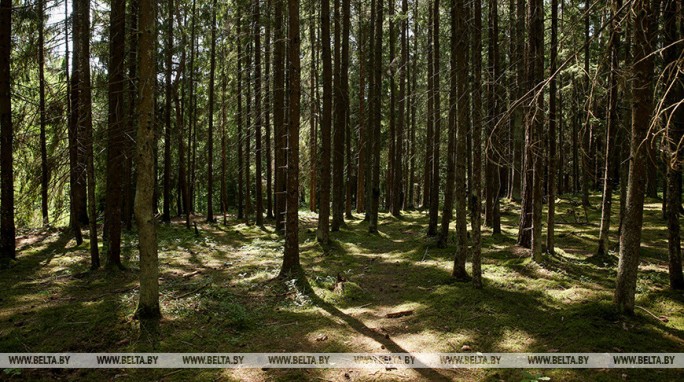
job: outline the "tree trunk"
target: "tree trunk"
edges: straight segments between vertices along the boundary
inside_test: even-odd
[[[341,39],[340,0],[334,0],[334,40],[335,44],[334,51],[334,83],[333,88],[334,106],[332,154],[332,218],[331,231],[338,231],[344,222],[343,218],[344,208],[344,141],[345,117],[344,96],[342,87],[341,74],[342,67],[341,62]]]
[[[309,169],[309,208],[311,212],[317,212],[318,164],[318,126],[317,119],[318,107],[317,58],[318,54],[316,34],[315,13],[315,7],[316,1],[310,0],[309,2],[311,17],[309,24],[310,52],[309,86],[310,90],[309,99],[309,121],[310,125],[309,144],[309,156],[310,160]]]
[[[550,69],[549,110],[548,157],[548,201],[547,226],[546,251],[551,254],[555,253],[555,222],[556,176],[556,162],[557,158],[556,147],[557,109],[556,96],[557,98],[557,80],[556,76],[557,66],[558,40],[558,0],[552,0],[551,5],[551,46]]]
[[[165,126],[164,151],[163,186],[163,197],[162,222],[170,223],[171,175],[171,133],[172,129],[171,122],[171,111],[172,105],[171,101],[172,85],[171,81],[172,77],[173,53],[173,13],[174,7],[173,0],[169,0],[167,4],[168,8],[168,13],[166,21],[167,25],[165,55],[165,96],[164,119]]]
[[[284,12],[284,1],[276,1],[274,11],[274,39],[275,45],[273,59],[273,112],[274,134],[275,166],[275,207],[276,231],[283,232],[284,228],[286,200],[286,168],[287,164],[286,151],[286,138],[287,130],[284,124],[285,116],[285,95],[284,91],[285,81],[284,76],[285,54],[285,29],[283,24]]]
[[[529,129],[532,136],[529,161],[533,169],[532,198],[532,232],[531,245],[533,260],[539,263],[542,259],[542,194],[543,172],[542,166],[543,158],[543,138],[544,110],[543,93],[540,89],[529,112],[533,113],[528,116]],[[529,42],[529,84],[535,88],[544,80],[544,19],[543,0],[531,0],[529,8],[530,13],[529,32],[528,36]]]
[[[329,241],[330,221],[330,193],[331,171],[330,164],[332,109],[332,77],[330,37],[330,13],[328,0],[321,2],[321,33],[323,77],[323,93],[321,125],[320,174],[320,187],[317,238],[320,243],[327,245]]]
[[[681,165],[684,156],[679,144],[684,136],[684,109],[681,105],[669,114],[671,122],[668,128],[670,157],[667,176],[667,203],[668,235],[669,273],[670,289],[684,289],[684,275],[682,271],[680,227],[679,218],[681,205],[682,179]],[[664,46],[672,46],[665,50],[664,62],[668,75],[664,76],[675,82],[678,56],[682,50],[681,39],[684,35],[684,22],[680,26],[680,31],[677,30],[677,19],[678,11],[681,13],[682,1],[671,0],[666,2],[664,12],[664,31],[665,37]],[[666,101],[668,105],[674,105],[684,99],[684,87],[680,79],[666,94]],[[684,21],[680,14],[680,23]]]
[[[237,130],[237,140],[238,150],[237,154],[238,172],[238,180],[237,199],[236,203],[238,211],[237,219],[241,220],[245,218],[244,209],[244,193],[243,195],[244,186],[243,144],[244,144],[243,130],[242,91],[242,20],[240,12],[241,7],[237,7],[238,16],[237,17],[237,104],[237,114],[236,118]]]
[[[358,124],[359,124],[357,145],[358,149],[358,164],[356,198],[356,212],[361,213],[366,211],[365,205],[368,201],[366,197],[366,167],[368,163],[369,149],[370,144],[366,139],[369,127],[368,119],[366,117],[366,77],[367,73],[366,68],[367,58],[365,53],[366,51],[368,33],[364,27],[365,23],[364,16],[363,2],[359,0],[358,5],[359,20],[358,33],[358,43],[359,87],[359,96]]]
[[[406,99],[408,52],[408,4],[407,0],[402,0],[402,4],[400,30],[400,40],[401,52],[399,68],[399,74],[398,117],[396,129],[395,158],[394,173],[393,178],[394,182],[393,189],[392,214],[397,217],[400,216],[404,198],[403,187],[402,159],[406,156],[403,145],[404,138]]]
[[[432,192],[431,188],[433,171],[432,170],[433,149],[434,119],[434,61],[433,30],[434,26],[433,19],[434,12],[433,11],[434,2],[428,2],[428,22],[427,45],[427,90],[426,94],[427,100],[426,131],[425,140],[424,174],[423,181],[423,194],[422,209],[429,209],[432,196]],[[428,228],[428,234],[434,237],[434,232],[431,232]]]
[[[439,25],[439,0],[434,0],[433,9],[433,19],[432,17],[433,27],[432,31],[433,37],[433,75],[432,94],[433,102],[433,122],[432,149],[431,164],[432,168],[431,181],[431,193],[429,217],[428,236],[433,236],[437,234],[437,227],[439,203],[440,169],[440,148],[441,136],[440,127],[441,123],[440,90],[440,51],[439,42],[440,38]]]
[[[216,24],[217,0],[213,0],[212,11],[211,38],[209,91],[208,109],[208,136],[207,143],[208,147],[207,178],[207,222],[215,222],[213,211],[213,124],[214,104],[215,96],[214,92],[215,88],[216,47]]]
[[[124,128],[124,56],[124,50],[118,48],[125,44],[125,20],[126,4],[125,0],[114,0],[112,4],[110,16],[110,47],[109,80],[108,86],[109,100],[108,128],[107,173],[105,212],[105,222],[107,229],[106,235],[107,267],[122,267],[120,258],[121,246],[121,216],[124,150],[125,139]]]
[[[254,56],[254,117],[255,125],[254,129],[255,133],[255,165],[256,169],[255,180],[255,209],[256,217],[255,221],[258,226],[263,226],[263,196],[262,143],[262,112],[261,101],[262,97],[261,88],[261,29],[259,0],[254,0],[253,5],[253,20],[252,24],[253,28]]]
[[[481,87],[482,89],[482,56],[476,52],[482,51],[482,0],[473,0],[473,34],[472,38],[473,64],[473,85],[472,89],[473,105],[472,117],[473,121],[472,131],[473,163],[472,171],[473,177],[470,192],[472,241],[472,266],[473,284],[475,288],[482,288],[481,253],[481,231],[482,167],[482,128],[483,120]],[[497,1],[489,0],[490,21],[492,25],[497,16]],[[490,45],[494,42],[490,35]]]
[[[92,122],[92,105],[90,71],[90,0],[76,0],[77,6],[74,10],[77,16],[79,33],[73,37],[79,52],[76,64],[79,75],[79,93],[78,97],[79,111],[78,130],[84,134],[81,142],[83,146],[87,187],[89,236],[91,261],[91,269],[97,269],[100,265],[97,238],[97,213],[95,195],[95,179],[93,151]]]
[[[489,126],[487,137],[488,141],[487,148],[485,171],[486,183],[486,219],[489,219],[488,225],[492,227],[492,234],[501,234],[500,206],[499,200],[501,191],[500,163],[504,160],[499,153],[502,149],[500,144],[501,128],[497,127],[500,111],[499,98],[499,84],[500,78],[498,13],[496,2],[490,1],[489,8],[489,34],[488,57],[489,74],[488,91]]]
[[[0,267],[7,267],[11,259],[16,259],[15,248],[14,203],[13,162],[13,129],[12,122],[10,72],[11,40],[11,22],[12,0],[1,0],[0,5],[0,129],[1,133],[0,146],[0,165],[2,169],[0,183]]]
[[[344,202],[344,210],[346,218],[349,219],[353,218],[351,211],[352,185],[352,169],[353,171],[351,140],[350,117],[349,77],[349,50],[350,28],[351,17],[350,0],[342,0],[342,35],[341,58],[341,64],[340,83],[342,96],[343,120],[343,133],[345,141],[344,147],[346,159],[346,175],[344,188],[345,192]],[[340,219],[340,223],[344,224],[344,220]]]
[[[288,0],[288,58],[289,106],[288,141],[287,168],[287,197],[285,235],[285,247],[282,267],[280,273],[281,277],[289,277],[294,276],[300,279],[304,278],[299,259],[298,237],[299,169],[299,133],[300,111],[300,57],[299,22],[299,0]]]
[[[380,196],[380,152],[381,120],[382,114],[381,107],[382,93],[380,87],[382,80],[382,31],[383,11],[384,7],[383,0],[376,0],[373,39],[374,37],[373,60],[371,67],[373,71],[373,82],[375,89],[371,97],[373,104],[372,110],[373,134],[373,138],[369,140],[372,144],[372,168],[371,191],[369,221],[369,233],[374,233],[378,232],[378,215]]]
[[[607,118],[605,152],[604,179],[602,203],[602,213],[600,231],[599,235],[597,256],[604,257],[608,255],[609,235],[612,204],[612,195],[615,181],[614,176],[616,168],[614,143],[616,135],[618,119],[617,112],[618,83],[617,79],[619,67],[619,22],[617,13],[622,7],[622,0],[613,0],[611,11],[611,33],[609,45],[610,64],[609,85],[608,114]]]
[[[265,135],[264,139],[265,147],[266,175],[266,217],[273,220],[273,196],[272,192],[273,188],[272,181],[273,177],[272,172],[272,166],[271,125],[271,94],[270,90],[271,72],[271,0],[267,0],[266,16],[267,20],[265,24],[265,51],[264,56],[265,72],[264,85],[265,89],[264,94],[264,121]]]
[[[154,185],[153,158],[154,133],[155,55],[156,28],[155,3],[149,0],[140,0],[139,21],[140,38],[139,43],[139,114],[137,140],[137,178],[135,204],[135,213],[139,236],[140,266],[140,296],[135,316],[141,319],[156,319],[160,317],[158,276],[159,272],[157,248],[156,224],[152,206],[153,189]]]
[[[456,130],[457,140],[455,147],[455,153],[450,153],[450,157],[456,156],[456,172],[455,176],[456,188],[456,231],[457,247],[452,274],[454,278],[462,280],[468,278],[465,266],[468,250],[467,236],[466,207],[466,142],[465,137],[469,124],[468,105],[469,99],[466,93],[468,89],[468,68],[466,60],[466,51],[468,47],[466,19],[467,9],[463,0],[452,0],[451,9],[452,30],[451,39],[451,52],[452,62],[451,77],[450,122],[452,130]]]
[[[38,57],[39,91],[40,138],[41,172],[41,209],[43,226],[49,225],[48,210],[48,191],[49,173],[47,159],[46,130],[45,90],[45,77],[44,73],[45,59],[44,55],[45,51],[45,40],[44,36],[45,30],[45,11],[44,0],[38,0],[38,16],[39,20],[38,33]]]
[[[648,20],[651,14],[651,8],[648,0],[637,0],[634,5],[634,54],[633,61],[634,79],[632,93],[632,115],[631,162],[628,183],[626,207],[621,229],[620,244],[620,256],[614,300],[619,310],[624,313],[632,314],[634,310],[637,276],[641,238],[647,159],[648,153],[643,143],[647,135],[653,110],[652,101],[651,81],[653,70],[653,59],[651,55],[652,49],[650,42],[652,37]]]

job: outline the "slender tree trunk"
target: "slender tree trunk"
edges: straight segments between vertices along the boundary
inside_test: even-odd
[[[226,127],[227,123],[226,102],[226,89],[227,85],[226,70],[226,65],[222,65],[221,96],[221,166],[220,189],[220,197],[221,213],[223,217],[223,224],[227,225],[227,189],[226,185],[227,177],[227,140]],[[225,57],[225,49],[222,49],[222,56]]]
[[[78,98],[79,108],[79,125],[78,130],[83,132],[82,142],[84,150],[84,157],[86,169],[88,218],[91,262],[91,269],[96,269],[100,267],[97,232],[97,213],[95,195],[95,179],[93,151],[92,122],[92,106],[90,72],[90,0],[77,0],[78,5],[75,11],[77,15],[79,33],[74,40],[78,47],[79,52],[77,66],[79,73],[79,94]]]
[[[434,61],[433,30],[434,26],[433,19],[433,10],[434,2],[428,2],[428,22],[427,45],[427,103],[426,128],[423,187],[423,194],[422,209],[429,209],[432,196],[432,192],[431,188],[432,182],[432,175],[433,145],[434,141],[433,137],[434,131]],[[431,232],[428,228],[428,234],[434,237],[434,232]]]
[[[264,96],[264,121],[265,135],[264,139],[265,147],[266,175],[266,216],[269,220],[274,218],[273,209],[273,187],[272,183],[273,175],[272,166],[273,164],[271,138],[271,93],[270,89],[271,73],[271,0],[267,0],[266,6],[265,39],[265,51],[264,56],[265,72],[264,85],[265,89]]]
[[[256,217],[255,221],[258,226],[263,226],[263,193],[262,146],[262,109],[261,104],[262,96],[261,89],[262,85],[261,74],[261,29],[259,0],[254,0],[253,5],[253,27],[254,57],[254,117],[255,125],[254,129],[255,133],[255,165],[256,169],[255,180]]]
[[[171,81],[172,77],[173,53],[173,8],[174,10],[173,0],[169,0],[167,4],[168,8],[168,13],[166,21],[167,25],[165,54],[165,96],[164,119],[165,128],[164,147],[163,191],[163,197],[162,222],[170,223],[171,185],[171,133],[172,129],[171,122],[171,111],[172,105],[171,101],[172,85]]]
[[[439,203],[440,169],[440,149],[441,135],[440,128],[441,124],[440,89],[440,51],[439,42],[440,38],[439,25],[439,0],[434,0],[433,9],[433,19],[432,17],[433,27],[432,31],[433,37],[433,85],[432,83],[433,91],[433,120],[432,151],[431,164],[432,168],[431,183],[431,193],[429,217],[428,236],[433,236],[437,234],[437,227]]]
[[[191,31],[190,62],[189,89],[189,109],[188,150],[188,160],[187,167],[189,171],[189,198],[190,202],[189,209],[191,213],[195,212],[195,206],[194,202],[195,192],[195,169],[196,147],[193,143],[193,137],[196,133],[196,113],[195,80],[196,37],[197,22],[196,11],[196,0],[193,0],[192,5],[191,17],[192,23]]]
[[[473,0],[474,11],[472,44],[473,58],[473,85],[472,89],[473,105],[472,117],[473,121],[472,131],[473,163],[472,174],[473,172],[472,188],[469,190],[472,208],[471,215],[472,243],[472,266],[473,284],[475,288],[482,288],[481,251],[481,230],[482,168],[482,130],[483,120],[481,87],[482,89],[482,59],[479,53],[482,49],[482,0]],[[490,18],[497,13],[497,1],[489,0]],[[493,43],[490,35],[490,44]]]
[[[634,55],[633,60],[634,80],[632,92],[632,117],[631,162],[628,183],[626,207],[622,223],[620,241],[620,258],[618,266],[617,280],[614,301],[621,312],[632,314],[634,310],[636,285],[642,229],[647,157],[646,145],[643,144],[648,131],[653,110],[652,101],[651,81],[653,70],[653,58],[650,54],[652,50],[650,42],[652,37],[648,20],[651,15],[651,8],[648,0],[638,0],[633,4],[634,20]]]
[[[334,52],[334,77],[333,94],[334,100],[332,146],[332,218],[331,231],[338,231],[344,222],[343,218],[344,208],[344,131],[345,119],[344,98],[342,86],[341,75],[342,66],[341,63],[341,25],[340,0],[334,0],[334,39],[335,43]]]
[[[285,95],[284,91],[285,81],[284,76],[285,54],[285,29],[283,24],[284,12],[284,1],[276,1],[274,11],[274,39],[275,45],[273,59],[273,109],[275,164],[275,207],[276,229],[279,232],[283,232],[284,228],[286,205],[286,171],[287,162],[285,142],[287,131],[285,124]]]
[[[128,96],[127,100],[128,110],[125,117],[124,135],[125,135],[124,153],[125,159],[123,171],[123,200],[122,205],[123,223],[127,231],[131,231],[133,226],[134,194],[133,167],[135,152],[135,139],[137,119],[137,67],[138,33],[137,35],[139,2],[138,0],[133,0],[130,2],[129,23],[129,28],[131,31],[128,36],[129,43],[128,52],[128,79],[126,92]]]
[[[452,0],[450,6],[451,38],[450,47],[451,51],[449,80],[450,78],[449,107],[449,117],[447,131],[448,140],[447,157],[447,172],[440,232],[438,238],[439,247],[446,247],[450,222],[452,217],[454,200],[454,193],[461,191],[461,180],[465,181],[465,164],[458,163],[458,170],[456,167],[457,143],[460,147],[461,140],[465,138],[466,133],[460,131],[459,110],[464,106],[464,102],[460,102],[460,98],[465,96],[463,85],[459,82],[464,78],[460,72],[466,61],[465,54],[468,44],[464,37],[457,37],[466,29],[465,24],[468,17],[463,13],[467,12],[463,0]],[[460,160],[465,160],[465,153],[459,153]],[[463,180],[458,173],[462,168],[464,172]],[[463,248],[459,247],[455,253],[459,256]],[[456,274],[456,267],[460,266],[455,262],[454,276]],[[458,269],[459,274],[464,274],[465,270]],[[457,236],[459,233],[458,220],[457,222]],[[457,212],[457,220],[460,217]],[[457,131],[460,133],[457,138]],[[463,146],[465,150],[465,140]],[[459,189],[456,192],[455,187]]]
[[[280,273],[281,277],[295,276],[300,279],[304,277],[299,258],[298,233],[299,151],[300,94],[300,58],[299,13],[299,0],[288,0],[288,60],[289,102],[288,144],[287,161],[287,197],[285,233],[285,247],[282,267]]]
[[[547,224],[546,251],[551,254],[555,253],[555,210],[556,188],[556,165],[557,155],[556,150],[557,108],[557,80],[556,76],[557,66],[558,40],[558,0],[552,0],[551,5],[551,46],[550,69],[549,110],[548,155],[548,201]]]
[[[121,238],[121,216],[124,150],[125,139],[124,128],[124,57],[125,51],[119,48],[125,45],[125,20],[126,4],[125,0],[114,0],[112,4],[110,16],[110,53],[108,90],[109,94],[109,107],[107,135],[108,139],[107,162],[107,178],[105,212],[107,259],[106,267],[122,267],[120,258]]]
[[[373,138],[369,140],[372,144],[372,168],[371,191],[369,221],[369,233],[374,233],[378,232],[378,215],[380,196],[380,154],[381,118],[382,114],[381,107],[382,93],[378,85],[382,83],[382,31],[383,11],[384,7],[383,0],[376,0],[375,24],[373,36],[374,40],[373,59],[372,69],[374,78],[373,83],[377,87],[373,93],[372,99],[373,105],[372,109],[373,133]]]
[[[530,149],[531,156],[528,158],[533,169],[532,198],[532,235],[531,244],[533,260],[539,263],[542,259],[542,195],[543,171],[542,167],[543,157],[542,143],[543,139],[544,109],[543,93],[540,89],[538,94],[530,111],[532,114],[527,117],[530,127],[532,147]],[[530,5],[530,18],[528,40],[529,38],[529,51],[528,55],[529,61],[530,86],[536,86],[544,80],[544,12],[542,0],[531,0]]]
[[[411,88],[409,100],[410,104],[411,120],[410,122],[411,126],[410,138],[409,163],[408,201],[407,208],[411,210],[415,208],[416,204],[416,189],[415,185],[416,171],[416,157],[417,153],[416,146],[417,114],[417,97],[418,89],[417,85],[418,71],[418,59],[419,55],[418,42],[418,0],[414,0],[413,17],[413,41],[414,45],[413,50],[413,54],[410,85],[411,83]],[[409,43],[407,40],[407,50]]]
[[[309,82],[310,93],[309,96],[309,122],[310,126],[309,141],[309,155],[310,159],[309,170],[309,208],[311,212],[317,212],[318,162],[318,131],[317,114],[318,110],[317,106],[317,67],[316,63],[317,57],[317,51],[316,26],[315,21],[316,17],[315,6],[316,2],[313,0],[309,0],[310,12],[309,28],[310,48],[310,59]]]
[[[394,182],[393,189],[392,213],[395,217],[400,215],[404,197],[403,184],[402,161],[406,155],[403,144],[404,139],[406,99],[408,52],[408,4],[407,0],[402,0],[400,31],[400,40],[401,52],[399,68],[399,74],[398,117],[396,131],[395,155],[394,160],[395,161],[393,178]]]
[[[208,147],[207,178],[207,222],[215,222],[213,211],[213,128],[214,130],[213,121],[215,94],[215,78],[216,56],[216,22],[217,0],[213,0],[212,9],[211,40],[209,89],[208,122],[208,138],[207,143]]]
[[[367,37],[368,33],[364,27],[366,24],[364,18],[365,15],[362,1],[358,1],[359,22],[358,31],[358,42],[359,87],[359,96],[358,100],[359,104],[358,117],[359,124],[358,135],[358,165],[356,199],[356,212],[361,213],[366,211],[365,206],[368,201],[366,197],[366,167],[368,163],[368,149],[370,144],[366,139],[368,133],[369,125],[366,115],[366,67],[367,59],[366,55]]]
[[[12,0],[0,0],[0,130],[1,134],[0,145],[0,164],[2,168],[0,182],[0,267],[7,267],[11,259],[16,259],[15,248],[14,203],[13,162],[13,128],[12,124],[10,67],[11,45],[11,22]]]
[[[137,178],[135,204],[135,213],[139,235],[140,267],[140,296],[135,316],[141,319],[157,319],[161,316],[159,304],[159,292],[158,279],[159,269],[157,249],[156,224],[152,207],[152,202],[154,179],[153,167],[154,123],[154,112],[155,54],[156,28],[155,3],[149,0],[140,0],[140,8],[139,27],[140,31],[139,50],[139,114],[137,140]]]
[[[321,39],[322,47],[323,85],[322,117],[321,122],[320,177],[319,211],[318,222],[317,238],[319,242],[325,245],[329,243],[330,219],[330,185],[331,179],[330,170],[332,109],[332,71],[330,39],[330,13],[328,0],[321,2]]]
[[[586,104],[587,114],[585,118],[585,122],[582,133],[581,173],[582,183],[582,204],[586,209],[590,204],[589,197],[590,177],[591,169],[590,160],[591,130],[592,128],[589,114],[590,114],[589,108],[591,107],[591,97],[587,97]],[[590,64],[590,42],[589,38],[590,32],[590,16],[589,12],[590,4],[590,0],[586,0],[585,5],[583,10],[584,14],[584,33],[585,37],[584,44],[584,78],[587,94],[591,94],[590,87],[590,78],[589,74]]]
[[[616,139],[616,132],[618,128],[617,102],[618,92],[618,84],[617,79],[619,67],[618,59],[619,55],[619,20],[616,13],[622,8],[622,0],[613,0],[611,10],[611,33],[609,45],[610,64],[609,85],[608,114],[607,118],[605,152],[604,179],[602,203],[602,213],[597,255],[600,257],[604,257],[608,255],[608,250],[613,188],[615,182],[614,175],[616,172],[614,143]]]
[[[238,170],[238,182],[237,199],[236,203],[238,211],[237,219],[241,220],[245,218],[244,209],[244,196],[243,192],[244,188],[243,146],[244,142],[243,132],[242,89],[242,20],[240,12],[241,7],[237,6],[237,10],[238,14],[237,19],[237,89],[237,114],[236,118],[237,130],[237,140],[238,150],[237,154]]]
[[[48,206],[48,194],[49,172],[47,160],[46,129],[45,91],[45,77],[44,72],[45,60],[44,56],[45,44],[45,40],[44,36],[45,30],[45,11],[44,0],[38,0],[38,16],[39,20],[38,33],[38,63],[39,85],[39,104],[40,126],[41,179],[41,209],[43,226],[49,225]]]
[[[351,140],[350,117],[349,77],[349,51],[350,29],[351,17],[350,0],[342,0],[342,35],[341,58],[341,64],[340,83],[342,96],[343,124],[345,143],[346,167],[344,185],[345,192],[344,203],[345,218],[350,219],[353,217],[351,211],[352,183],[352,169],[353,171]],[[340,219],[343,225],[344,221]]]
[[[466,60],[466,51],[468,47],[466,19],[468,11],[463,0],[452,0],[451,7],[451,60],[452,64],[451,75],[450,120],[451,130],[456,130],[457,139],[454,152],[449,152],[450,162],[452,156],[456,156],[455,180],[456,184],[456,236],[457,246],[452,274],[454,278],[461,280],[469,278],[465,268],[468,251],[466,213],[466,142],[465,137],[469,124],[468,105],[469,99],[466,93],[468,89],[468,68]],[[451,186],[447,184],[447,189]]]
[[[500,207],[499,199],[501,191],[500,163],[504,160],[499,153],[502,151],[500,142],[501,132],[501,128],[497,127],[500,110],[499,99],[500,85],[499,41],[498,12],[496,2],[490,1],[489,8],[489,32],[488,59],[489,72],[490,80],[488,84],[488,94],[489,122],[490,126],[488,130],[487,159],[485,166],[486,188],[486,197],[487,215],[493,234],[501,234]]]
[[[679,219],[681,204],[682,180],[682,162],[684,154],[680,148],[679,144],[684,136],[684,109],[681,105],[670,113],[671,122],[668,130],[669,140],[670,160],[667,176],[667,203],[668,235],[669,273],[670,289],[684,289],[684,275],[682,271],[680,225]],[[670,75],[664,77],[676,82],[677,59],[682,50],[682,44],[681,40],[684,36],[684,18],[680,15],[680,31],[677,30],[677,14],[682,11],[682,1],[671,0],[666,2],[664,12],[664,31],[665,37],[664,46],[672,46],[665,50],[665,57],[666,72]],[[668,105],[674,105],[684,99],[684,87],[680,79],[666,94],[666,101]]]

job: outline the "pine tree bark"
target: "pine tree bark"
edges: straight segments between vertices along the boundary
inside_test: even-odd
[[[315,21],[316,17],[315,7],[316,1],[310,0],[309,2],[311,17],[309,24],[310,54],[309,87],[309,122],[310,126],[309,139],[309,156],[310,160],[309,169],[309,208],[311,212],[317,212],[318,174],[318,104],[317,61],[318,55],[316,29]]]
[[[636,0],[633,6],[634,18],[633,30],[634,36],[633,70],[634,79],[632,90],[632,116],[631,161],[629,174],[626,205],[621,229],[620,244],[620,255],[614,301],[620,312],[631,314],[634,312],[637,276],[643,219],[643,212],[647,159],[648,153],[643,143],[646,138],[653,111],[653,98],[651,88],[651,81],[653,70],[652,45],[652,34],[649,28],[649,19],[652,11],[648,0]]]
[[[486,186],[486,216],[492,229],[493,234],[501,234],[500,207],[499,201],[501,190],[500,164],[502,160],[500,153],[502,149],[500,143],[501,127],[497,127],[500,110],[499,93],[500,70],[498,12],[496,2],[490,0],[489,7],[489,27],[488,62],[489,70],[488,95],[489,123],[485,170]]]
[[[273,161],[272,155],[271,124],[271,90],[270,86],[271,80],[271,23],[271,0],[267,0],[265,14],[266,14],[265,31],[265,48],[264,57],[265,73],[263,82],[265,87],[264,96],[264,125],[265,131],[264,142],[265,146],[266,176],[266,215],[267,219],[274,219],[273,210],[273,173],[272,169]]]
[[[152,206],[153,189],[154,185],[153,158],[154,133],[155,55],[156,28],[155,3],[150,0],[140,0],[139,19],[139,86],[138,109],[139,113],[137,139],[137,173],[135,207],[135,213],[139,236],[140,266],[140,291],[139,300],[135,316],[140,319],[157,319],[161,316],[159,304],[159,291],[158,280],[159,270],[157,248],[156,224]]]
[[[402,0],[401,18],[400,27],[400,39],[401,53],[398,71],[399,71],[398,116],[396,130],[395,157],[393,158],[395,162],[393,179],[394,183],[393,187],[392,214],[397,217],[400,216],[404,198],[403,183],[402,162],[406,154],[403,144],[405,139],[404,134],[406,119],[406,109],[408,50],[408,4],[407,0]]]
[[[370,143],[366,140],[368,132],[369,125],[366,113],[366,78],[367,74],[366,65],[367,62],[366,51],[368,33],[366,28],[367,22],[364,22],[365,11],[363,7],[363,2],[359,0],[358,5],[359,20],[358,29],[358,54],[359,76],[358,101],[359,105],[358,114],[358,125],[359,123],[357,146],[358,155],[356,197],[356,213],[362,213],[366,211],[365,205],[368,201],[366,197],[366,169],[368,161],[368,150]]]

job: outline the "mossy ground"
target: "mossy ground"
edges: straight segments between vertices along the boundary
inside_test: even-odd
[[[484,290],[477,290],[469,283],[454,283],[450,277],[455,243],[450,237],[448,249],[439,249],[425,235],[427,218],[424,212],[405,212],[400,219],[381,213],[379,234],[369,235],[361,214],[332,236],[333,244],[325,250],[315,240],[316,214],[302,211],[300,237],[301,259],[314,293],[302,293],[294,284],[275,281],[281,261],[282,240],[268,223],[265,228],[239,223],[231,216],[228,224],[205,224],[198,215],[199,237],[180,222],[159,226],[160,288],[163,317],[158,344],[140,335],[139,322],[132,318],[137,296],[137,254],[135,234],[125,234],[123,255],[128,271],[88,271],[87,242],[77,248],[69,236],[58,231],[29,231],[21,241],[17,261],[10,270],[0,270],[0,352],[460,352],[463,345],[480,352],[678,352],[684,351],[684,293],[669,291],[667,271],[667,232],[657,199],[646,204],[642,254],[636,304],[658,317],[667,317],[667,323],[638,308],[635,317],[617,315],[611,303],[616,264],[598,264],[588,259],[596,250],[600,210],[588,209],[589,224],[576,224],[573,211],[584,213],[566,198],[558,203],[557,254],[547,255],[541,265],[531,262],[528,251],[515,246],[519,206],[506,201],[502,206],[503,235],[492,236],[486,227],[483,233]],[[540,376],[556,381],[616,381],[631,380],[672,381],[681,378],[680,370],[504,370],[488,369],[434,370],[302,370],[248,369],[146,370],[136,369],[64,370],[8,370],[0,372],[0,380],[185,381],[247,380],[254,381],[308,381],[441,380],[520,381]],[[413,315],[390,319],[384,314],[402,310],[414,310]],[[338,275],[347,280],[343,291],[332,291]],[[599,195],[591,197],[594,207],[600,204]]]

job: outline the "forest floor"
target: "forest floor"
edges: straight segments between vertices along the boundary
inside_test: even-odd
[[[547,256],[541,265],[531,262],[528,251],[515,246],[519,206],[505,201],[502,206],[503,235],[492,236],[486,227],[483,233],[484,290],[474,289],[470,283],[453,283],[450,277],[455,243],[451,237],[447,249],[439,249],[425,235],[428,219],[424,212],[405,212],[400,219],[381,213],[379,234],[370,235],[360,213],[339,232],[330,234],[335,243],[325,252],[315,240],[316,214],[301,210],[300,257],[314,293],[303,294],[292,285],[273,281],[281,264],[282,242],[270,223],[264,228],[238,223],[230,216],[227,224],[207,224],[197,215],[199,237],[179,220],[159,227],[160,288],[163,317],[160,327],[160,341],[154,345],[139,336],[139,322],[132,317],[137,297],[138,264],[135,234],[125,234],[123,254],[128,271],[88,271],[88,241],[77,248],[69,236],[58,230],[26,232],[19,242],[18,260],[11,269],[0,272],[0,352],[464,352],[464,345],[473,352],[682,352],[684,348],[684,293],[669,291],[667,269],[667,232],[657,199],[646,202],[642,257],[639,274],[636,316],[628,317],[616,314],[611,302],[617,263],[597,264],[588,258],[595,252],[600,219],[599,196],[595,195],[588,213],[589,224],[574,223],[584,221],[584,211],[566,198],[558,204],[557,255]],[[233,381],[404,381],[427,380],[506,381],[542,380],[563,381],[674,381],[681,377],[680,370],[582,369],[545,370],[485,369],[434,370],[430,369],[381,369],[164,369],[2,370],[0,380]],[[346,279],[342,292],[330,291],[339,275]],[[399,318],[386,318],[387,313],[412,310],[413,314]]]

